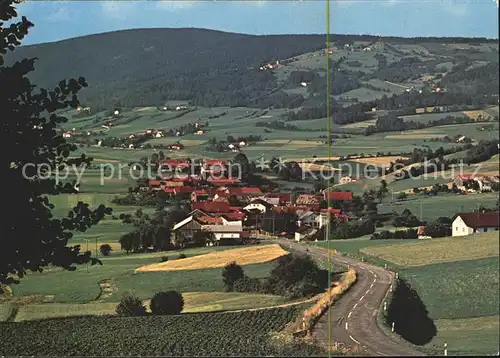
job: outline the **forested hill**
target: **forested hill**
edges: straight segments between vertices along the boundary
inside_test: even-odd
[[[95,106],[108,106],[118,102],[125,106],[158,105],[169,99],[195,100],[200,105],[247,105],[255,98],[272,91],[276,85],[276,78],[270,72],[258,71],[263,63],[279,60],[325,47],[325,37],[321,35],[280,35],[258,36],[199,29],[135,29],[87,36],[51,43],[21,47],[6,58],[8,62],[28,57],[37,57],[36,70],[31,77],[36,85],[52,88],[60,79],[81,76],[85,77],[90,86],[81,93],[81,99]]]

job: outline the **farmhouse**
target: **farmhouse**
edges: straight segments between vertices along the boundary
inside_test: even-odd
[[[452,225],[452,236],[464,236],[473,234],[481,232],[498,231],[500,227],[500,212],[478,212],[460,213],[456,214],[453,220]]]
[[[242,208],[245,210],[250,211],[254,209],[259,211],[260,213],[264,213],[267,211],[271,210],[273,207],[273,205],[262,199],[254,199],[256,200],[252,200],[249,204]]]
[[[304,226],[315,227],[317,226],[317,221],[318,213],[311,211],[298,210],[296,213],[297,215],[297,226],[300,227]]]
[[[175,225],[172,230],[174,235],[173,240],[174,244],[182,242],[183,243],[201,240],[215,240],[217,243],[224,240],[244,239],[248,237],[248,232],[243,231],[243,226],[242,221],[244,218],[244,214],[236,215],[223,215],[217,216],[210,214],[196,208],[183,220]],[[236,217],[238,220],[231,220]]]
[[[492,190],[492,183],[498,183],[500,180],[500,176],[494,176],[472,175],[457,175],[454,180],[454,184],[458,187],[457,188],[463,191],[475,191],[486,192]]]

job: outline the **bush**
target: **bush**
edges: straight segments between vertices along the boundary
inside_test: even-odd
[[[245,275],[242,267],[235,262],[233,261],[225,266],[223,269],[222,274],[223,282],[225,286],[227,291],[233,291],[235,282],[245,277]]]
[[[168,291],[166,292],[160,292],[155,294],[151,300],[150,305],[151,312],[155,315],[171,315],[180,314],[184,307],[184,300],[181,293],[174,291]]]
[[[272,293],[289,297],[301,297],[320,292],[328,286],[328,275],[317,266],[316,262],[306,255],[299,255],[289,254],[279,258],[277,264],[271,272],[267,282],[268,290]]]
[[[100,251],[103,256],[109,256],[109,255],[112,250],[111,246],[108,244],[104,244],[100,246]]]
[[[183,253],[180,253],[182,254],[179,254],[178,259],[183,259],[188,257]]]
[[[146,315],[146,309],[139,298],[135,296],[131,295],[125,295],[121,300],[119,304],[117,305],[116,310],[117,315],[122,316],[126,316],[130,317],[133,316],[142,316]]]
[[[393,232],[391,232],[386,230],[382,231],[379,233],[375,233],[371,236],[370,240],[378,240],[399,239],[416,239],[418,238],[417,231],[416,229],[410,229],[406,230],[400,230]]]
[[[239,292],[241,293],[245,292],[256,293],[265,293],[264,286],[259,279],[255,278],[249,278],[248,276],[244,276],[234,282],[233,289],[235,292]]]
[[[169,258],[168,256],[162,256],[160,260],[162,262],[167,262]]]

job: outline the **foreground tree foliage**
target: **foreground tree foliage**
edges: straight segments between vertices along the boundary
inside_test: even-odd
[[[75,264],[82,264],[91,261],[93,265],[99,261],[90,257],[90,252],[81,252],[79,246],[66,246],[74,231],[83,231],[96,224],[112,210],[102,205],[92,211],[87,204],[80,202],[65,218],[54,218],[51,211],[54,207],[46,196],[75,192],[75,183],[57,183],[54,176],[44,179],[63,166],[89,164],[91,160],[84,155],[76,159],[69,159],[70,153],[77,148],[67,143],[56,129],[67,120],[57,113],[61,110],[78,106],[77,92],[87,85],[83,78],[60,81],[58,86],[53,90],[37,89],[26,76],[34,70],[35,59],[25,59],[8,66],[4,66],[4,56],[19,46],[33,24],[23,16],[19,22],[14,22],[18,17],[13,0],[0,0],[0,109],[2,116],[0,135],[1,150],[0,158],[1,164],[0,175],[4,186],[13,197],[8,197],[9,208],[4,212],[0,226],[0,284],[18,283],[28,270],[39,271],[49,265],[59,266],[69,270],[75,270]]]

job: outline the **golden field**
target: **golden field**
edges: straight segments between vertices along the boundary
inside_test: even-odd
[[[135,272],[173,271],[182,270],[195,270],[213,268],[221,268],[233,261],[242,266],[247,265],[269,262],[287,254],[287,251],[283,250],[277,243],[272,245],[254,246],[228,250],[217,252],[170,261],[142,266],[135,270]]]
[[[332,171],[340,171],[341,169],[326,165],[322,164],[310,163],[301,163],[300,166],[303,170],[316,171],[321,171],[325,172]]]
[[[371,157],[363,158],[351,159],[352,161],[361,163],[374,165],[377,166],[386,166],[390,164],[390,162],[396,162],[397,159],[407,159],[407,158],[399,156],[383,156],[379,157]]]
[[[360,252],[368,255],[377,257],[395,264],[402,267],[415,267],[448,262],[470,260],[493,257],[499,256],[499,249],[500,243],[498,237],[499,232],[491,232],[478,234],[462,237],[456,237],[440,238],[429,240],[404,243],[393,245],[384,245],[362,248]]]

